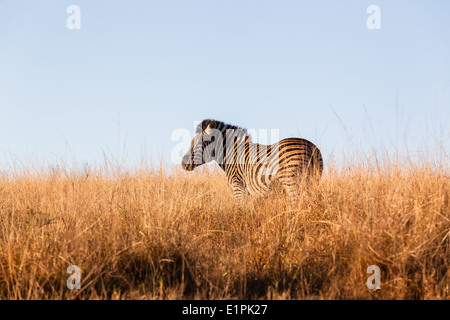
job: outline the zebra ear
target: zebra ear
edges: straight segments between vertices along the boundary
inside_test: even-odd
[[[212,129],[216,129],[217,127],[217,123],[215,120],[209,119],[205,119],[199,124],[198,125],[196,129],[196,134],[201,133],[208,129],[208,128]]]
[[[217,125],[216,121],[214,120],[210,120],[210,122],[208,124],[206,129],[216,129]]]
[[[213,130],[217,128],[217,124],[215,120],[206,120],[205,122],[204,120],[204,124],[203,131],[207,134],[208,134],[212,133]]]

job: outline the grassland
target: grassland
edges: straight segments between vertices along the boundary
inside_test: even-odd
[[[303,187],[297,205],[290,207],[283,194],[275,193],[263,199],[249,199],[244,207],[237,207],[223,174],[216,172],[192,173],[155,171],[147,169],[111,173],[101,170],[44,169],[31,172],[22,169],[0,177],[0,299],[7,299],[339,299],[450,299],[450,181],[448,169],[431,162],[401,165],[385,161],[381,165],[356,162],[345,167],[329,165],[321,179]],[[378,265],[381,269],[381,290],[372,291],[366,287],[368,265]],[[70,290],[66,287],[67,269],[71,264],[81,267],[81,290]]]

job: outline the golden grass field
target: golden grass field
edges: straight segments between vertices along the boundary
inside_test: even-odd
[[[284,195],[275,193],[263,199],[249,199],[244,207],[238,207],[222,173],[211,171],[188,173],[177,171],[168,174],[162,170],[138,169],[124,173],[93,169],[73,171],[67,169],[17,170],[11,174],[0,176],[0,299],[450,299],[450,181],[448,169],[428,161],[415,165],[411,163],[402,165],[384,161],[379,165],[355,161],[345,167],[328,165],[321,179],[303,186],[297,205],[289,206]],[[372,291],[366,287],[368,265],[378,265],[381,269],[381,290]],[[70,290],[66,287],[67,269],[71,264],[81,267],[81,289]]]

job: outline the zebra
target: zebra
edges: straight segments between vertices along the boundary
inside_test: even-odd
[[[295,197],[300,179],[303,175],[307,178],[316,174],[321,175],[323,170],[323,159],[320,151],[314,144],[307,140],[299,138],[287,138],[271,145],[254,144],[246,129],[219,121],[211,119],[205,119],[196,128],[196,134],[191,142],[190,148],[183,157],[181,165],[184,170],[190,171],[199,166],[215,160],[225,172],[228,183],[232,190],[237,203],[242,204],[246,194],[253,196],[261,197],[267,194],[276,181],[281,185],[291,199]]]

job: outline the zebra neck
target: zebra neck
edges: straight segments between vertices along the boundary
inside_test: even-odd
[[[251,140],[249,136],[245,135],[234,138],[234,142],[227,143],[227,139],[224,139],[223,150],[223,164],[219,166],[225,170],[226,166],[239,166],[248,163],[249,150],[255,145]]]

